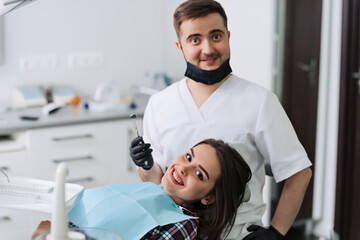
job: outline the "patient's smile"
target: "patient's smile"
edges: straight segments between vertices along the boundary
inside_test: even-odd
[[[184,186],[184,184],[180,176],[178,176],[174,168],[173,171],[172,175],[175,181],[175,183],[179,184],[180,185]]]

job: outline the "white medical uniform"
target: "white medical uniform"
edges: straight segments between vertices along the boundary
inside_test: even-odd
[[[251,168],[253,176],[249,183],[249,187],[251,191],[251,199],[239,207],[235,225],[228,238],[242,238],[247,225],[254,223],[261,223],[261,219],[265,209],[265,205],[263,201],[262,192],[265,181],[264,159],[270,163],[276,183],[282,181],[311,165],[306,153],[298,139],[292,125],[277,98],[272,92],[258,85],[232,75],[213,93],[199,109],[194,101],[186,84],[186,78],[173,84],[150,98],[144,117],[144,141],[151,143],[153,158],[161,167],[164,173],[174,158],[186,152],[197,143],[207,138],[221,139],[228,143],[238,151]],[[243,235],[240,233],[244,227]]]

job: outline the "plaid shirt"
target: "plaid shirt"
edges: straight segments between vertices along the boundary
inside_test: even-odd
[[[170,224],[156,227],[148,232],[148,233],[141,238],[141,240],[175,240],[179,239],[190,240],[195,239],[197,235],[197,229],[198,225],[196,220],[194,219],[188,219],[190,220],[185,220],[174,224]]]

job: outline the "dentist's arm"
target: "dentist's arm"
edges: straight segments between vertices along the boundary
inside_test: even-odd
[[[290,177],[286,180],[284,186],[277,209],[271,222],[271,226],[269,228],[265,228],[260,226],[253,225],[248,228],[248,231],[252,231],[252,233],[245,237],[244,240],[279,240],[283,239],[285,235],[288,231],[292,225],[299,211],[307,188],[309,183],[312,176],[312,172],[310,168],[306,168]]]
[[[139,136],[139,137],[135,138],[131,143],[130,150],[130,155],[134,163],[138,166],[139,166],[138,173],[142,180],[146,182],[150,181],[156,184],[160,184],[163,173],[160,167],[156,162],[155,165],[153,160],[152,153],[151,155],[152,150],[149,143],[144,143],[143,138]]]
[[[276,229],[283,235],[285,235],[292,225],[299,211],[307,188],[309,183],[312,176],[312,172],[310,168],[307,168],[295,174],[286,180],[284,186],[277,209],[272,220],[271,225]]]
[[[144,170],[143,168],[139,168],[138,171],[138,173],[141,179],[145,182],[152,182],[156,184],[160,184],[161,183],[161,179],[163,175],[162,171],[160,167],[156,162],[150,170]]]

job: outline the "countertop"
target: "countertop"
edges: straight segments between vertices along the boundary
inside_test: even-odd
[[[0,113],[0,135],[4,135],[29,129],[42,128],[60,126],[105,121],[128,119],[131,114],[135,114],[139,117],[143,117],[144,107],[139,107],[133,110],[129,108],[120,108],[109,111],[102,112],[98,112],[87,110],[82,107],[75,108],[70,106],[67,106],[50,115],[46,116],[41,113],[41,108],[32,108],[9,111],[4,113]],[[38,120],[25,120],[21,119],[22,116],[38,117]]]

